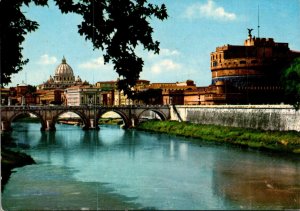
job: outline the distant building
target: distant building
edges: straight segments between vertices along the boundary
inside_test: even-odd
[[[64,56],[61,63],[62,64],[59,64],[55,70],[53,78],[50,74],[49,79],[45,82],[44,83],[37,86],[38,90],[37,92],[38,98],[38,100],[37,100],[39,104],[62,104],[64,101],[64,90],[69,87],[73,86],[77,86],[88,85],[89,83],[85,81],[84,83],[78,75],[76,79],[75,78],[73,70],[69,64],[68,65]]]
[[[65,57],[63,57],[62,62],[62,63],[58,65],[56,69],[53,77],[50,75],[49,79],[47,81],[42,84],[38,85],[38,89],[44,90],[63,89],[67,88],[71,86],[81,85],[86,84],[84,85],[89,84],[85,81],[86,82],[82,82],[81,78],[78,76],[77,76],[76,80],[73,71],[73,70],[70,65],[67,64]]]
[[[141,101],[129,99],[125,94],[124,96],[124,92],[117,89],[116,89],[114,93],[114,97],[115,101],[114,100],[114,105],[128,105],[139,104],[143,104]],[[136,84],[132,89],[133,92],[138,92],[142,91],[147,90],[150,83],[150,81],[141,79],[136,81]]]
[[[53,89],[51,90],[37,90],[35,94],[36,94],[36,103],[42,105],[47,105],[51,104],[56,105],[61,105],[64,101],[63,90],[59,89]]]
[[[73,106],[90,105],[100,105],[101,103],[101,89],[97,87],[90,85],[86,85],[84,86],[76,86],[70,87],[65,89],[64,93],[65,99],[65,104],[69,106]]]
[[[36,104],[36,95],[35,93],[36,89],[37,88],[30,85],[28,85],[23,82],[21,84],[17,84],[17,86],[15,87],[5,88],[1,88],[1,104],[4,105],[21,105]]]
[[[11,88],[0,88],[1,106],[2,105],[7,105],[9,100],[8,99],[12,96],[14,95],[12,91],[11,92]]]
[[[117,88],[117,82],[115,81],[101,81],[96,83],[96,87],[100,88],[101,90],[101,105],[105,105],[109,106],[110,105],[114,105],[114,95],[115,91]]]
[[[118,90],[117,85],[117,81],[100,81],[96,83],[96,87],[102,88],[101,89],[101,105],[124,105],[139,104],[139,102],[135,102],[127,97],[128,96],[124,95],[123,91]],[[132,89],[132,91],[137,92],[148,89],[148,87],[150,83],[150,81],[146,80],[137,80],[136,84]]]
[[[198,89],[192,80],[188,80],[184,82],[168,83],[154,83],[150,84],[148,88],[151,89],[161,89],[162,93],[161,104],[167,105],[168,104],[175,104],[179,105],[188,104],[187,102],[184,102],[190,100],[187,98],[185,99],[185,90],[194,91]]]

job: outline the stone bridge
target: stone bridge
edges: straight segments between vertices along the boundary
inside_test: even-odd
[[[83,129],[99,129],[98,122],[101,116],[107,112],[112,111],[120,115],[124,122],[126,128],[133,127],[139,123],[141,119],[142,115],[145,111],[152,111],[158,115],[161,120],[166,120],[170,119],[170,110],[169,106],[165,105],[126,105],[124,106],[1,106],[0,110],[1,112],[1,131],[9,131],[12,129],[11,124],[14,120],[21,115],[28,114],[32,114],[36,116],[40,120],[41,124],[41,130],[55,130],[55,125],[61,115],[68,112],[72,112],[78,115],[81,119],[83,123]]]

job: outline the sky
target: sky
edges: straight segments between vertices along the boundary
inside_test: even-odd
[[[215,51],[216,47],[228,44],[235,45],[242,45],[249,34],[247,28],[253,28],[252,35],[258,37],[257,27],[258,23],[258,6],[259,10],[260,29],[259,36],[267,38],[274,38],[275,42],[287,42],[292,50],[300,51],[300,0],[148,0],[149,3],[166,4],[169,16],[167,20],[161,21],[151,18],[150,23],[154,30],[153,39],[160,41],[160,55],[155,55],[151,52],[145,51],[141,48],[137,49],[137,54],[142,57],[145,63],[140,79],[148,80],[152,83],[167,82],[182,82],[188,80],[193,80],[197,86],[206,86],[211,84],[210,53]],[[86,41],[77,31],[77,27],[81,22],[81,17],[74,14],[62,14],[55,4],[49,0],[49,7],[40,7],[33,5],[29,7],[23,6],[22,10],[29,19],[37,21],[40,25],[38,30],[27,35],[23,44],[23,56],[30,60],[21,72],[12,76],[12,82],[7,86],[15,86],[23,82],[32,85],[37,85],[46,81],[52,75],[64,56],[73,70],[75,77],[79,76],[83,79],[93,84],[99,81],[117,80],[118,76],[111,64],[103,65],[103,52],[99,50],[94,50],[90,41]]]

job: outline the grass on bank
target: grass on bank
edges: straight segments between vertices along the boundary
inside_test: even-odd
[[[251,129],[228,127],[224,126],[208,125],[192,124],[194,123],[171,121],[148,121],[141,123],[138,127],[138,129],[144,130],[171,134],[200,139],[206,141],[211,141],[223,143],[228,143],[236,145],[254,148],[262,149],[266,149],[276,151],[300,153],[300,133],[295,131],[290,131],[286,132],[280,131],[267,131]]]

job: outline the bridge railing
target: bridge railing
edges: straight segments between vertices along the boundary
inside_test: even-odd
[[[66,110],[73,109],[71,110],[78,109],[91,109],[112,108],[110,109],[117,108],[134,108],[167,108],[170,106],[168,105],[114,105],[110,106],[104,105],[82,105],[78,106],[60,105],[53,106],[45,105],[13,105],[9,106],[5,105],[0,107],[1,110]]]

